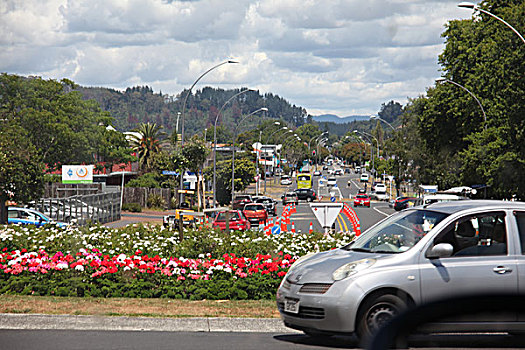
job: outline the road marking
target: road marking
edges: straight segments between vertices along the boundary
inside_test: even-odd
[[[391,214],[386,213],[378,209],[376,208],[378,207],[373,207],[374,210],[386,216],[390,216]]]
[[[340,214],[339,214],[341,217],[341,219],[344,225],[345,230],[344,231],[344,232],[348,232],[349,231],[348,228],[345,218],[345,217]]]

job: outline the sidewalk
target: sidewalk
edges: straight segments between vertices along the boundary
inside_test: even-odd
[[[285,327],[282,321],[276,318],[215,318],[211,317],[187,318],[163,318],[129,317],[84,316],[62,315],[20,314],[0,314],[0,329],[41,329],[84,330],[131,331],[204,332],[274,332],[296,333],[300,332]]]

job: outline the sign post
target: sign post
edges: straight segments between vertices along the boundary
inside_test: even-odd
[[[343,203],[313,203],[309,205],[311,209],[320,224],[324,229],[326,234],[328,234],[329,230],[332,226],[343,207]]]

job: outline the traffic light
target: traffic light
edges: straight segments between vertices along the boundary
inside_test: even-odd
[[[313,157],[314,156],[316,155],[316,151],[314,149],[312,152]]]

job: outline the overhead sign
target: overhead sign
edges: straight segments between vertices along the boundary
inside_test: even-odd
[[[343,207],[343,203],[313,203],[309,205],[311,209],[320,224],[324,228],[328,228],[332,226]]]
[[[78,184],[81,183],[93,183],[93,171],[94,165],[62,165],[62,183]]]

